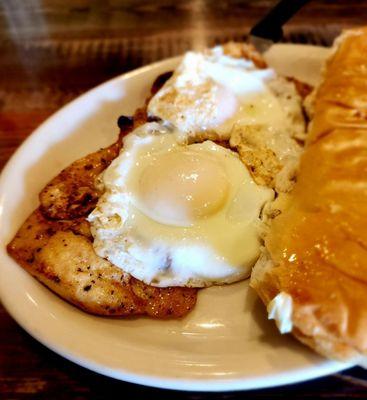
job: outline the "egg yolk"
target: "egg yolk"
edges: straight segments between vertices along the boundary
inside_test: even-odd
[[[147,213],[160,223],[182,226],[190,225],[193,221],[212,215],[222,208],[229,191],[229,183],[223,167],[208,154],[187,150],[182,151],[173,151],[157,157],[143,170],[139,182],[139,197]]]

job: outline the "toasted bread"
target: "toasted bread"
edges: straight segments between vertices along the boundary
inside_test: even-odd
[[[326,64],[323,82],[314,95],[314,109],[305,151],[302,156],[296,185],[280,215],[275,218],[265,239],[266,250],[252,272],[251,285],[258,293],[272,315],[278,315],[278,324],[282,323],[280,299],[292,302],[291,313],[282,316],[289,320],[289,328],[297,338],[323,355],[342,360],[347,360],[367,354],[367,194],[367,83],[367,28],[358,28],[344,33],[335,43],[333,54]]]

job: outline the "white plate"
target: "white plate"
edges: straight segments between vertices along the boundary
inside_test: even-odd
[[[3,304],[16,321],[37,340],[64,357],[91,370],[126,381],[164,388],[213,391],[260,388],[300,381],[325,375],[343,369],[346,365],[322,359],[287,335],[282,337],[271,322],[267,321],[264,308],[246,282],[203,290],[199,293],[197,307],[183,320],[159,321],[146,318],[122,319],[109,319],[89,315],[63,301],[31,277],[6,255],[5,246],[28,215],[37,206],[39,190],[55,175],[74,160],[114,141],[118,132],[116,122],[118,115],[132,113],[136,107],[142,104],[155,77],[177,65],[178,58],[157,63],[116,78],[86,93],[53,115],[26,140],[9,162],[2,174],[0,194],[1,257],[0,274],[0,293]],[[326,50],[307,46],[283,46],[275,46],[268,55],[269,62],[279,70],[290,71],[310,82],[314,82],[319,78],[320,62],[325,58]]]

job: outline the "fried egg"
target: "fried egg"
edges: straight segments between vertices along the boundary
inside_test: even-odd
[[[259,229],[261,210],[266,203],[273,199],[273,190],[256,184],[236,152],[208,140],[191,144],[182,142],[182,132],[164,123],[147,123],[125,137],[123,150],[100,178],[104,194],[100,198],[94,211],[89,215],[96,253],[145,283],[163,287],[170,286],[181,286],[200,287],[233,282],[248,277],[252,267],[259,256],[260,246]]]
[[[186,53],[173,75],[148,103],[148,113],[169,122],[181,132],[181,140],[196,141],[211,140],[228,140],[230,144],[240,155],[241,159],[251,170],[251,174],[257,183],[274,188],[279,192],[289,192],[293,187],[301,149],[299,142],[304,139],[306,130],[301,98],[293,81],[277,75],[272,68],[259,68],[250,60],[238,57],[244,50],[244,44],[233,43],[229,46],[219,46],[201,53],[197,52]]]
[[[273,200],[275,191],[285,192],[291,189],[301,150],[297,140],[303,137],[305,130],[301,99],[293,83],[279,76],[270,68],[257,68],[252,61],[228,55],[221,46],[201,53],[190,52],[186,54],[172,76],[152,98],[147,105],[148,114],[159,118],[160,122],[148,123],[138,128],[125,137],[122,152],[105,171],[101,178],[102,195],[95,209],[89,217],[96,252],[136,278],[154,286],[179,286],[200,287],[234,282],[248,277],[254,264],[259,257],[261,241],[260,237],[265,225],[261,215],[263,208]],[[214,143],[225,140],[231,148],[227,148]],[[233,49],[242,50],[234,45]]]
[[[221,140],[228,140],[235,131],[243,130],[247,126],[260,126],[265,130],[269,128],[274,132],[285,130],[289,131],[290,136],[296,136],[304,133],[304,120],[300,104],[301,100],[292,84],[284,78],[277,76],[274,70],[270,68],[258,69],[252,61],[241,58],[235,58],[224,54],[223,47],[219,46],[205,52],[190,52],[186,53],[173,75],[150,101],[148,105],[148,113],[171,123],[179,129],[185,137],[192,137],[196,140],[210,137]]]

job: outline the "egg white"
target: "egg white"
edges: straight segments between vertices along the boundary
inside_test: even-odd
[[[259,236],[260,212],[265,203],[273,199],[273,191],[255,183],[235,152],[209,141],[189,145],[180,143],[180,132],[170,130],[165,124],[147,123],[127,136],[124,141],[124,149],[105,172],[101,178],[104,189],[104,193],[88,219],[91,223],[95,252],[145,283],[163,287],[170,286],[183,286],[200,287],[233,282],[248,277],[253,266],[259,255],[260,241]],[[164,220],[166,213],[157,217],[143,205],[139,193],[139,183],[142,175],[152,162],[168,152],[178,152],[188,150],[198,154],[206,154],[222,167],[228,180],[229,190],[224,203],[214,214],[180,223]],[[173,185],[171,191],[178,190]]]
[[[304,131],[304,122],[299,97],[293,83],[289,82],[284,78],[277,76],[272,68],[258,69],[252,61],[239,58],[234,58],[224,54],[222,47],[218,46],[204,53],[194,52],[187,52],[182,61],[175,71],[173,75],[150,101],[148,105],[148,113],[171,123],[179,129],[185,137],[201,138],[212,134],[216,139],[229,140],[234,126],[237,129],[251,125],[271,126],[274,131],[281,130],[285,128],[290,131],[290,136],[297,136]]]
[[[267,166],[261,170],[252,170],[253,178],[260,184],[268,184],[281,192],[286,192],[292,189],[301,151],[299,140],[304,140],[306,130],[301,98],[293,81],[277,75],[271,68],[258,69],[252,61],[227,55],[222,45],[203,52],[187,52],[173,75],[148,103],[148,113],[169,122],[181,132],[181,140],[198,141],[211,140],[229,140],[231,147],[236,149],[245,163],[250,159],[258,166],[270,164],[274,166],[273,171],[267,171]],[[233,43],[230,47],[235,54],[241,54],[241,44]]]
[[[203,53],[187,53],[173,75],[148,103],[148,113],[161,119],[162,123],[147,123],[125,137],[123,150],[100,178],[104,193],[89,218],[96,252],[138,279],[156,286],[183,286],[200,287],[233,282],[248,277],[260,251],[260,231],[265,227],[260,217],[261,211],[274,198],[274,190],[254,182],[263,183],[269,181],[252,170],[253,179],[243,162],[249,158],[259,165],[269,157],[276,167],[272,173],[277,193],[291,189],[301,150],[297,140],[304,138],[305,130],[301,101],[293,82],[277,76],[272,69],[258,69],[252,61],[228,56],[220,46]],[[218,145],[210,140],[226,140],[236,152]],[[202,187],[189,182],[197,177]]]

